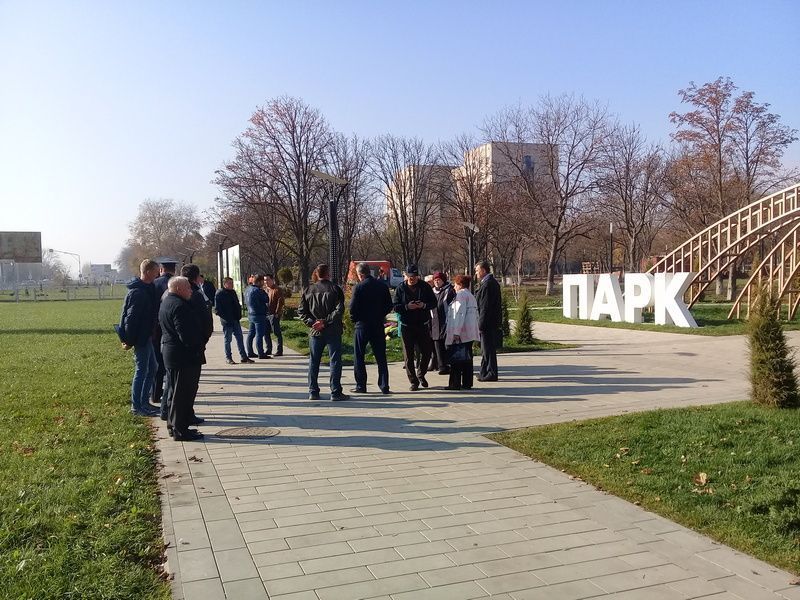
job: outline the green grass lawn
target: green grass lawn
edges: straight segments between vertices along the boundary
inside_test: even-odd
[[[746,321],[742,319],[728,319],[727,315],[730,309],[731,304],[704,304],[693,307],[691,311],[699,327],[690,329],[673,326],[657,325],[653,323],[653,313],[644,313],[645,323],[639,324],[610,322],[611,320],[595,321],[568,319],[563,316],[562,308],[533,309],[531,313],[534,321],[627,329],[632,329],[697,335],[720,336],[745,334]],[[789,330],[800,330],[800,319],[796,319],[790,322],[784,322],[784,329]],[[515,318],[512,312],[511,318]]]
[[[129,414],[130,385],[133,369],[132,354],[122,351],[111,325],[119,320],[120,300],[98,301],[22,303],[0,304],[0,388],[4,392],[0,419],[0,568],[5,598],[34,599],[169,599],[169,585],[159,577],[158,566],[162,561],[161,516],[156,475],[156,457],[147,423]]]
[[[706,407],[663,410],[492,434],[491,438],[520,452],[580,478],[600,488],[779,567],[796,573],[800,572],[800,452],[800,411],[762,408],[751,403],[739,402]]]
[[[301,322],[297,320],[282,320],[281,324],[285,345],[304,355],[309,355],[308,333],[309,329]],[[526,352],[543,350],[560,349],[571,347],[567,345],[539,340],[535,340],[533,345],[520,345],[510,340],[506,340],[503,348],[499,349],[498,353]],[[389,362],[403,361],[401,342],[397,337],[392,337],[387,343],[387,358]],[[343,365],[352,365],[354,356],[353,341],[352,335],[345,333],[343,337]],[[366,357],[369,364],[374,363],[374,357],[370,349]],[[327,353],[323,358],[323,362],[327,364]],[[475,353],[479,357],[479,350],[476,345]],[[246,318],[243,322],[243,327],[247,327]]]

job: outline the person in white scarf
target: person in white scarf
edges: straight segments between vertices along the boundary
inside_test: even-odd
[[[450,371],[449,384],[445,389],[454,390],[471,389],[473,384],[473,371],[472,344],[480,338],[478,326],[478,310],[477,303],[469,288],[471,277],[464,275],[457,275],[454,279],[456,294],[454,299],[448,307],[445,343],[448,349],[450,364]]]

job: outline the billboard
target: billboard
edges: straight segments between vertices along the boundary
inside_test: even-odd
[[[240,260],[240,248],[238,244],[222,251],[221,255],[218,255],[218,260],[223,261],[218,267],[218,272],[221,272],[223,277],[232,277],[234,284],[234,288],[239,296],[241,297],[243,290],[243,284]],[[219,284],[221,288],[221,279]]]
[[[42,263],[41,232],[0,232],[0,260],[11,260],[18,263]]]

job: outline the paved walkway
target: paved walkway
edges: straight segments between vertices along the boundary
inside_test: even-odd
[[[254,365],[225,366],[219,333],[212,338],[198,396],[198,412],[207,418],[204,443],[175,444],[162,426],[158,433],[164,468],[164,523],[176,599],[344,600],[374,598],[402,600],[495,598],[505,600],[605,598],[626,599],[800,599],[800,588],[788,585],[793,577],[487,440],[482,434],[496,430],[654,408],[734,400],[746,397],[745,341],[741,338],[718,338],[536,323],[537,336],[581,345],[577,349],[500,357],[502,381],[478,386],[468,395],[440,390],[445,378],[432,374],[430,390],[411,394],[399,364],[390,368],[394,396],[371,394],[346,403],[307,401],[306,360],[293,354]],[[281,434],[268,440],[232,443],[213,436],[221,428],[246,425],[277,427]],[[352,380],[352,368],[345,368],[345,389]]]

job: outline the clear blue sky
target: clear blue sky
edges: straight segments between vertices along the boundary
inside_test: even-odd
[[[417,1],[88,2],[0,0],[0,230],[42,230],[44,246],[80,253],[84,262],[113,262],[141,201],[148,198],[172,198],[208,208],[217,192],[209,182],[215,169],[231,154],[230,141],[243,130],[253,109],[275,95],[296,95],[322,110],[334,128],[367,136],[390,132],[434,141],[476,128],[485,117],[507,104],[534,102],[541,93],[575,92],[604,102],[625,121],[639,122],[650,137],[667,142],[671,127],[668,112],[680,108],[676,91],[692,81],[703,83],[729,75],[741,89],[752,90],[791,126],[800,129],[800,66],[797,43],[800,1],[547,2]],[[800,145],[795,143],[786,158],[800,165]]]

